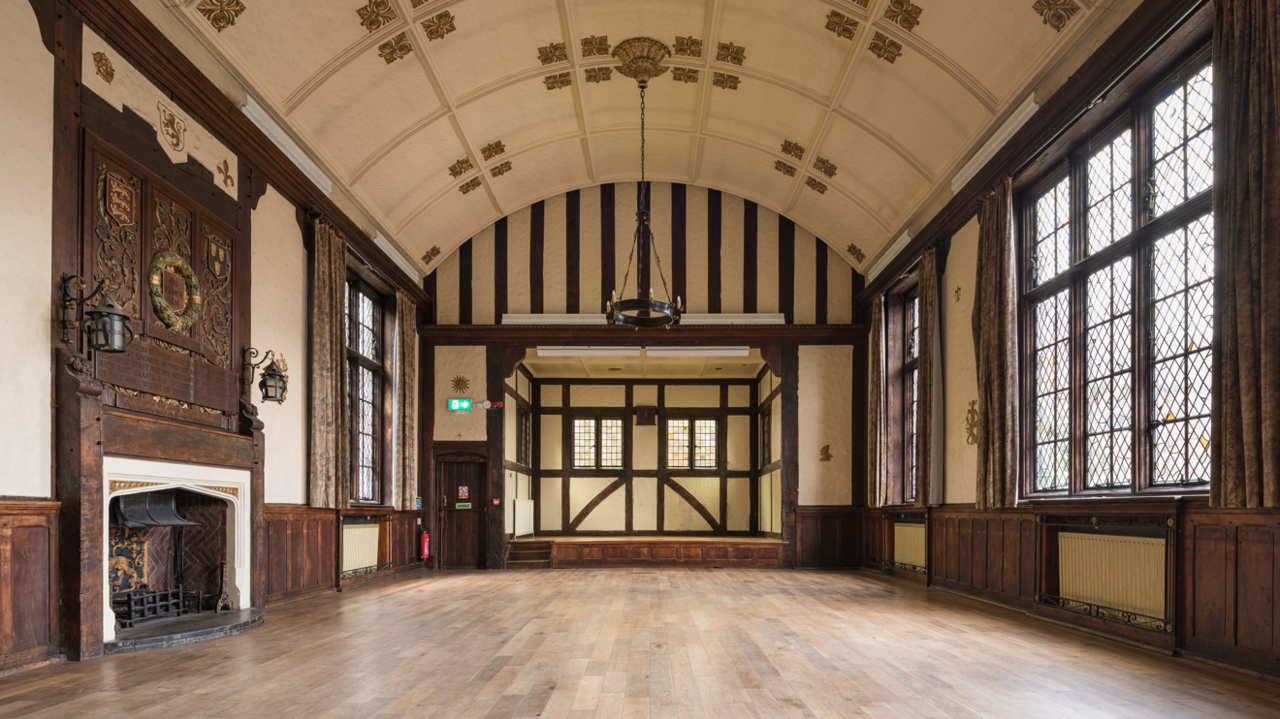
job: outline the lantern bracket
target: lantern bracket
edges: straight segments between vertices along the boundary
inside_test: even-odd
[[[87,286],[81,276],[62,273],[61,292],[63,300],[62,320],[63,343],[70,345],[75,343],[75,337],[83,322],[84,306],[105,290],[105,281],[100,281],[94,290],[87,296],[82,295]]]

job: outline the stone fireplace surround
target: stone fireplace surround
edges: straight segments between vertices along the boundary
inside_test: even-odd
[[[250,472],[245,470],[107,456],[103,458],[103,537],[104,557],[110,555],[109,512],[111,500],[119,496],[171,489],[179,489],[220,499],[227,504],[227,526],[228,592],[234,610],[249,607],[251,569]],[[103,580],[104,642],[115,639],[115,616],[111,609],[108,564],[103,561]]]

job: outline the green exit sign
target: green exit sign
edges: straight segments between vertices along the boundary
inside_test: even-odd
[[[468,411],[472,409],[472,400],[468,399],[450,399],[448,402],[448,407],[449,411]]]

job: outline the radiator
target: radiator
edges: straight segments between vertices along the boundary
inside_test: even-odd
[[[1159,618],[1165,617],[1166,557],[1166,539],[1070,533],[1059,533],[1059,593],[1062,599]]]
[[[894,564],[909,565],[922,568],[927,567],[926,528],[924,524],[894,523]]]
[[[357,570],[378,565],[379,551],[379,539],[380,533],[378,524],[343,524],[342,529],[342,570],[343,574]]]
[[[514,502],[515,522],[514,531],[514,536],[519,537],[534,534],[534,521],[535,501],[528,499],[516,499]]]

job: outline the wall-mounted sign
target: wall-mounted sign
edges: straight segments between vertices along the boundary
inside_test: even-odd
[[[416,497],[415,500],[416,509],[419,510],[423,509],[422,508],[422,501],[421,497]]]
[[[470,509],[472,504],[468,502],[466,503],[457,503],[455,506],[456,509]]]
[[[459,486],[458,491],[458,499],[469,499],[469,488],[466,486]]]
[[[472,408],[472,400],[468,399],[450,399],[448,402],[448,411],[470,411]]]
[[[493,498],[493,505],[495,506],[499,506],[500,504],[500,498]]]

